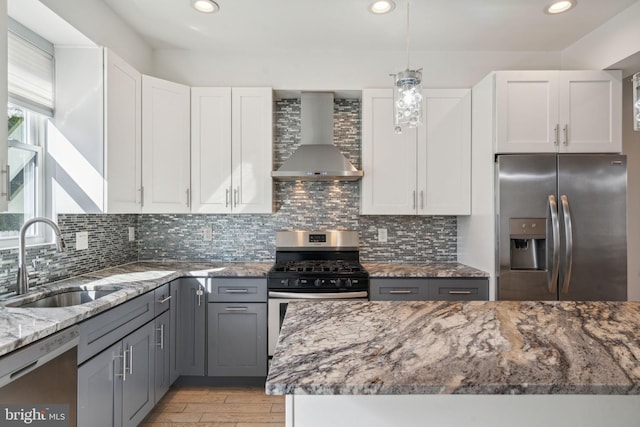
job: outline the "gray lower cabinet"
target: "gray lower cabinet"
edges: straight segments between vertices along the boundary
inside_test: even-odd
[[[208,348],[207,367],[209,376],[258,377],[267,376],[267,292],[266,279],[258,278],[213,278],[211,286],[211,291],[208,297]]]
[[[138,426],[154,405],[154,322],[149,322],[83,364],[78,368],[78,426],[107,426]]]
[[[406,301],[429,300],[488,300],[488,279],[484,278],[371,278],[370,283],[370,301]]]
[[[158,403],[163,396],[168,391],[171,384],[171,368],[170,349],[172,348],[170,340],[170,331],[171,311],[166,311],[154,319],[154,346],[155,370],[154,393],[154,403]]]
[[[180,375],[193,376],[205,376],[206,323],[207,293],[209,279],[203,278],[182,278],[175,281],[179,295],[178,299],[179,303],[176,325],[177,344],[176,351]]]

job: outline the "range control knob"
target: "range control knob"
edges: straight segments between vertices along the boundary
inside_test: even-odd
[[[343,284],[343,283],[342,279],[339,278],[335,280],[335,286],[338,288],[342,286]]]
[[[347,278],[345,281],[345,284],[347,288],[351,288],[352,287],[352,283],[351,279]]]
[[[289,285],[289,279],[281,279],[281,285],[285,287],[288,287]]]
[[[314,283],[316,287],[320,287],[322,284],[322,282],[319,278],[315,280]]]
[[[301,282],[300,278],[296,278],[295,281],[294,285],[295,287],[299,287],[301,283]]]

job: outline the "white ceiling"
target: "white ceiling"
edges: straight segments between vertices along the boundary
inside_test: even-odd
[[[153,48],[160,49],[169,48],[216,51],[289,50],[351,50],[396,51],[405,49],[406,0],[396,0],[397,8],[390,14],[377,16],[368,11],[369,0],[217,0],[221,8],[220,12],[210,15],[200,13],[191,8],[191,0],[102,0],[146,39]],[[411,4],[411,51],[560,51],[639,0],[578,0],[577,6],[568,13],[552,16],[543,12],[551,0],[414,0]]]

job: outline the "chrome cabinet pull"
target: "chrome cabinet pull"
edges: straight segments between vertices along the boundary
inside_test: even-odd
[[[249,308],[245,307],[227,307],[226,306],[225,311],[230,312],[247,312]]]
[[[165,298],[157,301],[158,303],[163,304],[173,298],[172,297],[171,295],[170,295]]]
[[[411,290],[389,290],[389,294],[411,294],[414,292]]]
[[[229,205],[229,195],[230,189],[227,188],[225,191],[225,207],[228,207]]]
[[[122,354],[115,357],[120,358],[123,360],[122,365],[122,374],[116,374],[116,377],[122,377],[123,382],[126,381],[127,367],[127,351],[125,348],[122,353]]]
[[[421,190],[420,193],[420,209],[423,210],[424,210],[424,190]]]
[[[131,345],[129,345],[129,374],[132,375],[133,373],[133,346]]]
[[[559,268],[559,260],[560,244],[558,210],[555,195],[548,195],[548,209],[551,219],[551,228],[552,252],[551,259],[552,257],[552,268],[548,270],[548,289],[550,293],[555,294],[557,291]],[[548,235],[546,240],[549,240]]]
[[[235,294],[244,294],[248,293],[248,289],[225,289],[224,293]]]
[[[568,125],[565,124],[564,128],[563,126],[563,131],[564,139],[563,143],[566,147],[568,144]]]
[[[472,293],[471,290],[450,290],[447,292],[451,295],[468,295]]]
[[[554,137],[555,137],[554,141],[554,145],[556,146],[558,145],[559,135],[559,124],[556,124],[555,128],[554,129]]]
[[[155,344],[159,347],[162,351],[164,348],[164,324],[161,324],[159,328],[156,328],[156,331],[160,333],[160,342]]]
[[[417,207],[417,201],[416,190],[414,190],[413,193],[413,209],[414,211]]]
[[[190,190],[188,187],[186,190],[186,203],[187,207],[190,207]]]
[[[239,195],[240,191],[239,186],[238,188],[233,190],[234,192],[234,202],[233,207],[237,207],[239,202]]]
[[[140,203],[141,207],[144,207],[144,186],[141,186],[140,189]]]
[[[571,277],[573,252],[572,223],[570,207],[567,196],[562,194],[561,198],[563,214],[565,234],[565,272],[563,282],[562,293],[567,294],[569,290]]]
[[[204,293],[202,289],[200,288],[198,288],[195,293],[196,293],[197,299],[198,303],[197,301],[198,306],[201,306],[201,297],[202,297]]]

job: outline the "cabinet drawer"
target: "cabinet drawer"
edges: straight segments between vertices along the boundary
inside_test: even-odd
[[[159,287],[154,290],[155,310],[155,317],[170,309],[171,307],[171,297],[169,283],[168,283]]]
[[[154,292],[151,291],[89,319],[79,325],[78,365],[116,342],[154,318]]]
[[[395,278],[393,279],[372,279],[370,282],[370,300],[375,301],[379,301],[424,300],[428,299],[428,284],[426,279],[399,279]]]
[[[244,278],[234,278],[232,279],[213,279],[212,284],[211,291],[208,296],[209,302],[267,302],[267,279],[257,278],[248,279]]]
[[[488,300],[488,279],[429,279],[429,299],[434,300]]]

